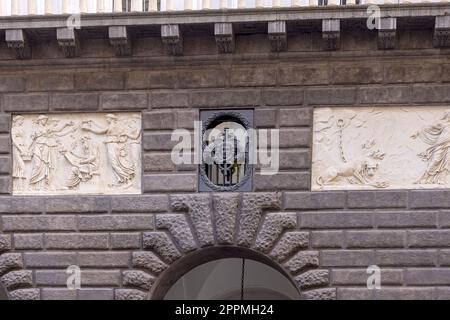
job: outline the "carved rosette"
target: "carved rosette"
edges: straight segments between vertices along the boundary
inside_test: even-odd
[[[156,279],[173,263],[189,253],[208,247],[226,245],[248,248],[266,256],[276,263],[290,275],[304,299],[336,299],[336,289],[329,286],[329,271],[319,269],[319,252],[309,250],[309,237],[307,232],[296,231],[296,214],[289,212],[279,212],[281,204],[281,195],[277,193],[219,193],[215,194],[171,195],[170,202],[173,211],[185,213],[157,214],[156,219],[156,231],[143,234],[143,251],[134,252],[132,260],[133,269],[123,272],[123,287],[115,290],[115,299],[120,300],[144,300],[149,298],[149,292]]]
[[[0,285],[2,285],[8,293],[9,299],[14,300],[40,300],[40,293],[39,289],[33,288],[32,271],[23,269],[23,264],[22,255],[19,253],[10,253],[11,247],[11,235],[0,235]]]

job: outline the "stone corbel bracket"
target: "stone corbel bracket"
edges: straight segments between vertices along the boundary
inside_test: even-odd
[[[229,53],[233,53],[235,49],[235,38],[233,30],[233,27],[232,23],[216,23],[214,28],[215,38],[218,50],[219,53],[224,54]]]
[[[57,41],[59,46],[67,58],[72,58],[78,56],[80,52],[80,48],[79,39],[77,34],[74,28],[57,28]]]
[[[269,22],[268,23],[268,36],[270,43],[272,52],[277,52],[286,51],[287,49],[287,38],[286,25],[286,21],[271,21]]]
[[[116,52],[116,56],[130,56],[132,53],[132,47],[131,40],[128,33],[126,26],[111,26],[108,28],[109,42],[114,48]]]
[[[379,18],[378,39],[378,49],[394,49],[396,45],[396,38],[397,22],[397,18]]]
[[[435,22],[435,26],[434,37],[433,41],[435,47],[450,47],[450,16],[437,16]]]
[[[9,48],[13,50],[17,59],[31,59],[31,47],[27,39],[27,37],[23,29],[10,29],[5,31],[5,37],[8,49]]]
[[[173,55],[183,55],[183,41],[181,31],[179,25],[161,25],[161,35],[163,44],[166,46],[168,54]]]
[[[325,50],[338,50],[340,47],[340,20],[338,19],[324,19],[326,20],[322,20],[322,30],[323,46]]]

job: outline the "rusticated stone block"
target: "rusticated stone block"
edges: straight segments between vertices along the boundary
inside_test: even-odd
[[[47,111],[49,108],[49,94],[11,94],[4,96],[4,110],[11,112],[32,112]]]
[[[412,103],[439,103],[450,102],[450,85],[414,85],[412,91]]]
[[[374,225],[380,228],[390,228],[395,227],[399,228],[424,227],[437,227],[438,214],[436,212],[420,211],[405,211],[401,212],[393,211],[391,212],[377,212],[374,216]],[[445,227],[445,223],[442,222],[442,217],[447,213],[441,213],[440,220],[440,225]]]
[[[411,99],[411,95],[412,91],[411,87],[407,86],[391,86],[387,87],[363,87],[358,90],[358,101],[363,104],[396,104],[409,103]]]
[[[314,248],[339,248],[343,247],[345,238],[343,231],[334,231],[331,230],[327,231],[315,231],[311,232],[311,246]]]
[[[180,108],[189,106],[189,92],[179,92],[167,91],[165,92],[161,91],[159,92],[155,92],[151,93],[150,98],[150,104],[152,108]]]
[[[436,295],[435,288],[424,288],[416,287],[412,288],[404,287],[395,287],[391,288],[387,287],[383,287],[379,290],[375,290],[375,294],[374,299],[379,300],[431,300],[435,299]]]
[[[1,283],[8,291],[13,290],[17,288],[22,287],[32,286],[33,282],[32,277],[32,271],[25,270],[21,270],[19,271],[12,271],[8,273],[1,277],[0,281]]]
[[[185,173],[187,174],[148,174],[144,175],[143,180],[143,191],[147,193],[158,192],[174,192],[178,191],[182,192],[184,191],[188,192],[191,191],[193,192],[197,190],[197,175],[195,174]]]
[[[236,218],[238,214],[240,199],[239,195],[231,193],[231,194],[224,193],[222,194],[214,194],[213,199],[215,218],[216,233],[218,244],[233,244],[235,234]]]
[[[279,130],[279,148],[290,148],[309,147],[311,143],[311,130],[308,128],[284,128]]]
[[[119,90],[124,88],[125,82],[125,74],[120,72],[100,72],[95,72],[81,73],[75,74],[75,88],[78,90],[88,90],[86,91],[95,90]]]
[[[26,85],[27,91],[36,91],[40,92],[45,91],[66,91],[74,89],[74,74],[68,74],[65,72],[59,72],[57,73],[52,71],[51,73],[33,73],[28,75]]]
[[[11,194],[12,188],[12,180],[10,177],[4,176],[0,176],[0,194]]]
[[[171,140],[172,134],[171,132],[145,132],[143,136],[143,146],[144,150],[149,151],[172,151],[173,147],[179,142]]]
[[[19,234],[15,233],[14,236],[14,245],[15,249],[23,250],[24,249],[42,249],[43,247],[43,234]]]
[[[151,172],[170,171],[174,171],[176,167],[171,158],[171,152],[152,152],[144,154],[143,159],[143,167],[145,172]]]
[[[156,215],[156,229],[167,229],[171,234],[179,246],[184,252],[188,252],[197,249],[197,245],[195,241],[191,230],[186,218],[185,214],[163,214],[159,215]]]
[[[134,252],[132,255],[132,265],[137,268],[145,269],[149,271],[153,274],[158,275],[168,267],[165,263],[160,260],[156,255],[151,252]]]
[[[113,300],[114,298],[114,294],[113,289],[97,288],[83,288],[79,290],[78,291],[78,300]]]
[[[111,207],[113,212],[127,212],[125,213],[134,212],[163,212],[167,211],[168,205],[168,195],[141,195],[139,196],[116,196],[111,198]]]
[[[143,115],[143,129],[147,130],[173,129],[175,126],[175,113],[168,111],[153,111],[151,112],[145,112]]]
[[[286,269],[292,274],[298,273],[308,268],[319,267],[319,252],[315,251],[300,251],[294,256],[283,264]]]
[[[21,92],[25,90],[25,80],[22,76],[18,75],[5,75],[0,77],[0,92]]]
[[[275,127],[276,126],[277,118],[277,110],[275,109],[256,109],[254,112],[254,118],[255,126],[260,128],[264,127],[265,128]]]
[[[304,99],[304,91],[301,89],[268,89],[263,91],[263,100],[266,105],[271,106],[286,106],[295,105],[299,106],[303,105]]]
[[[25,264],[27,268],[40,268],[44,267],[51,268],[67,268],[68,266],[77,264],[77,257],[76,253],[66,252],[28,252],[24,254]]]
[[[321,253],[321,266],[324,267],[360,266],[366,267],[373,264],[374,260],[374,255],[373,251],[369,250],[323,250]]]
[[[108,243],[109,238],[107,233],[71,233],[55,234],[49,233],[45,235],[45,240],[46,248],[51,249],[107,249],[109,244]]]
[[[62,216],[55,215],[49,216],[34,216],[14,215],[9,216],[4,216],[2,220],[3,220],[3,225],[4,231],[71,231],[75,231],[77,227],[76,218],[75,216],[66,215]]]
[[[0,174],[9,174],[11,171],[11,157],[7,156],[0,156]]]
[[[362,66],[347,65],[334,67],[331,71],[331,78],[334,84],[356,84],[377,83],[381,83],[383,80],[383,67],[379,64],[373,63],[373,64]]]
[[[101,106],[103,110],[119,110],[121,111],[126,110],[140,110],[148,108],[148,98],[147,93],[104,93],[101,97]]]
[[[255,190],[259,191],[280,190],[294,190],[292,189],[301,190],[305,190],[309,189],[310,183],[310,177],[309,173],[287,173],[281,172],[274,175],[255,175],[254,182]]]
[[[450,191],[444,190],[414,190],[410,192],[409,199],[410,207],[414,209],[437,208],[450,208]]]
[[[11,235],[0,235],[0,253],[11,250]]]
[[[450,242],[450,230],[436,230],[418,231],[414,230],[412,231],[408,231],[408,247],[417,247],[421,248],[430,247],[446,247]]]
[[[142,271],[136,270],[131,270],[129,271],[123,271],[123,285],[128,286],[132,286],[137,287],[144,290],[150,290],[150,289],[153,284],[155,280],[155,278],[148,274]]]
[[[7,135],[0,135],[0,154],[9,154],[11,151],[11,144],[10,140],[11,140],[9,136]]]
[[[9,271],[14,269],[18,269],[23,268],[23,264],[21,254],[17,253],[6,253],[2,255],[0,255],[0,276],[3,275]]]
[[[333,229],[341,228],[345,229],[350,228],[357,228],[372,227],[372,212],[315,212],[313,213],[299,213],[299,228],[323,229],[324,228],[335,228]]]
[[[78,253],[78,262],[77,264],[81,267],[97,267],[101,268],[105,267],[116,268],[120,268],[129,267],[131,259],[131,254],[128,252],[82,252]]]
[[[190,94],[190,100],[193,107],[206,107],[210,108],[215,107],[228,107],[251,106],[256,106],[260,104],[260,90],[220,90],[198,91],[192,91]]]
[[[378,190],[376,191],[352,191],[348,193],[347,203],[349,208],[405,208],[407,205],[407,191],[382,191]]]
[[[38,289],[19,289],[9,293],[9,298],[12,300],[40,300],[40,290]]]
[[[322,288],[324,289],[319,289],[307,291],[302,294],[305,300],[336,300],[336,288]]]
[[[0,133],[8,133],[10,132],[11,122],[11,118],[10,114],[1,114],[0,112]]]
[[[211,199],[208,194],[199,194],[197,195],[174,195],[170,197],[170,203],[172,208],[177,211],[184,210],[188,210],[190,218],[194,227],[194,231],[201,247],[211,245],[214,243],[214,237],[212,225],[211,206]]]
[[[281,203],[281,194],[275,193],[244,193],[242,200],[242,210],[239,219],[239,224],[240,225],[237,243],[242,246],[249,247],[256,235],[262,216],[263,209],[276,209],[280,207]]]
[[[53,94],[51,101],[51,110],[62,111],[95,111],[99,109],[99,95],[95,93],[65,93],[63,94]]]
[[[285,127],[289,127],[312,126],[312,108],[301,108],[294,108],[296,109],[288,108],[290,109],[284,108],[280,109],[279,114],[279,122],[280,126]]]
[[[351,285],[358,286],[363,286],[367,285],[367,280],[368,276],[367,269],[363,268],[361,269],[343,269],[333,270],[331,276],[333,286],[334,285],[340,285],[347,286]],[[403,270],[399,269],[391,269],[381,268],[381,285],[403,285]]]
[[[181,254],[175,245],[172,241],[167,233],[163,232],[148,232],[143,234],[143,248],[149,250],[154,250],[165,262],[169,264],[180,258],[181,258]]]
[[[110,198],[101,196],[97,197],[89,196],[54,196],[50,197],[47,197],[45,201],[45,211],[48,213],[82,213],[93,212],[97,213],[108,212],[110,209]]]
[[[115,289],[115,300],[146,300],[147,298],[147,293],[144,292],[139,290],[133,289]]]
[[[42,300],[58,300],[56,301],[65,300],[77,300],[77,291],[75,290],[71,290],[63,288],[43,288],[41,292],[41,296]]]
[[[80,231],[111,230],[117,231],[120,230],[150,230],[154,228],[153,215],[132,215],[129,214],[125,215],[98,215],[78,216],[78,228]]]
[[[309,64],[307,65],[300,65],[284,66],[280,66],[278,74],[278,82],[282,85],[290,86],[291,85],[314,85],[329,84],[328,65],[318,65],[317,68],[315,63],[313,67]]]
[[[110,234],[110,245],[112,249],[139,249],[141,246],[141,240],[140,233],[114,233]]]
[[[345,105],[354,104],[356,101],[356,88],[321,88],[319,89],[307,89],[305,93],[305,100],[308,105]]]
[[[372,230],[368,231],[346,231],[346,243],[348,248],[390,248],[399,247],[401,248],[405,246],[406,232],[404,231],[387,231]]]
[[[296,227],[296,222],[297,218],[295,213],[268,213],[266,216],[264,221],[258,234],[255,242],[254,249],[267,253],[272,249],[275,243],[280,237],[282,233],[286,230],[293,229]]]
[[[281,238],[270,253],[270,256],[280,262],[284,261],[288,258],[292,256],[295,252],[301,249],[307,248],[309,244],[309,234],[306,232],[301,232],[295,231],[297,232],[286,232]]]
[[[329,274],[328,270],[312,270],[303,273],[295,278],[295,281],[300,289],[308,289],[308,288],[324,286],[328,285],[329,281]]]
[[[346,196],[345,192],[286,192],[284,195],[284,209],[312,209],[316,210],[321,209],[340,209],[344,208],[346,200]]]

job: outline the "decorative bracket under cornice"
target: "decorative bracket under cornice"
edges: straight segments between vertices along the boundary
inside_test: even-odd
[[[233,27],[232,23],[215,23],[214,31],[216,43],[217,44],[218,52],[222,54],[233,53],[235,49],[235,35],[234,37]]]
[[[379,18],[378,39],[378,49],[394,49],[396,45],[396,38],[397,22],[397,18]]]
[[[437,16],[435,22],[434,41],[434,46],[437,47],[450,47],[450,16],[446,15],[447,16]]]
[[[340,20],[338,19],[324,19],[326,20],[322,20],[322,30],[323,46],[324,50],[338,50],[340,47]]]
[[[162,41],[166,48],[169,55],[183,55],[183,41],[182,36],[179,25],[161,25],[161,33]]]
[[[64,28],[57,28],[57,41],[59,46],[67,58],[73,58],[79,55],[80,51],[80,47],[79,40],[78,36],[74,28]]]
[[[10,29],[5,31],[5,37],[8,49],[9,48],[13,50],[17,59],[31,59],[31,46],[30,46],[26,35],[23,29]]]
[[[271,50],[274,52],[279,52],[288,50],[287,49],[287,38],[286,25],[286,21],[272,21],[268,22],[268,35],[271,46]]]
[[[123,56],[130,56],[132,53],[132,47],[131,40],[128,33],[126,26],[111,26],[108,28],[109,42],[114,48],[116,52],[116,56],[122,57]]]

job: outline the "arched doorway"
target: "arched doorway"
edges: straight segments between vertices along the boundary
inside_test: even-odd
[[[231,246],[222,246],[206,248],[187,255],[175,263],[161,275],[150,294],[150,299],[181,300],[296,300],[302,298],[299,290],[289,275],[277,264],[263,255],[250,249]]]

